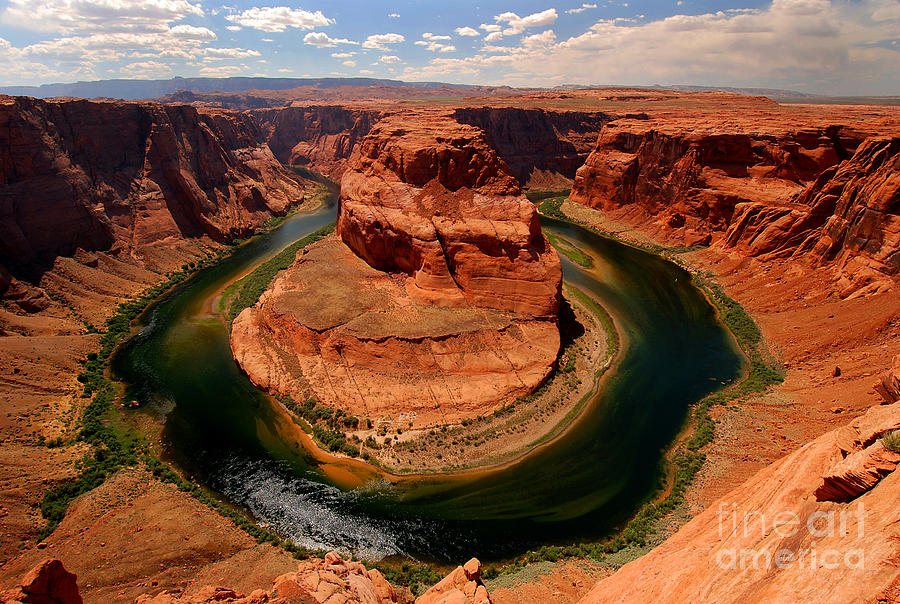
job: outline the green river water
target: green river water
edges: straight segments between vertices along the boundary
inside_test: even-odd
[[[460,561],[476,555],[483,560],[502,559],[539,545],[600,538],[629,518],[658,485],[661,456],[683,426],[690,404],[742,375],[745,361],[700,290],[692,285],[689,273],[669,261],[564,222],[542,217],[543,227],[574,244],[593,259],[593,267],[587,270],[562,257],[564,278],[599,301],[613,317],[625,343],[617,363],[573,425],[560,437],[509,466],[484,472],[407,481],[395,486],[381,479],[353,489],[339,488],[324,474],[296,438],[296,425],[243,375],[232,358],[225,324],[210,311],[212,297],[227,283],[301,237],[334,220],[335,206],[290,218],[272,233],[254,238],[221,263],[204,270],[157,301],[141,317],[141,329],[113,356],[113,374],[127,385],[127,395],[141,401],[147,411],[164,419],[165,456],[188,474],[302,546],[341,549],[369,559],[398,554],[436,561]]]

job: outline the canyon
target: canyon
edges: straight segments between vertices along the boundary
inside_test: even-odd
[[[896,373],[880,378],[900,344],[900,306],[896,300],[900,190],[900,110],[884,106],[784,106],[765,99],[729,94],[614,89],[532,93],[454,100],[372,99],[309,101],[245,111],[173,104],[1,99],[0,192],[0,350],[3,398],[10,403],[2,425],[2,586],[10,587],[41,559],[54,555],[76,573],[85,601],[198,592],[210,584],[243,593],[270,589],[280,575],[296,572],[296,563],[279,548],[258,544],[216,512],[138,469],[124,472],[76,500],[59,529],[38,544],[40,494],[50,485],[70,477],[87,447],[71,435],[86,401],[78,396],[77,369],[100,338],[85,325],[101,325],[120,302],[163,280],[165,273],[216,250],[312,197],[317,186],[286,167],[315,170],[342,181],[337,234],[307,250],[233,326],[235,356],[258,385],[282,393],[314,392],[322,401],[361,400],[348,410],[377,416],[376,399],[344,384],[331,391],[285,379],[300,364],[317,376],[375,363],[378,373],[411,371],[412,381],[391,391],[380,376],[358,374],[402,409],[414,403],[441,363],[422,360],[422,346],[442,342],[453,382],[417,411],[427,425],[429,410],[453,408],[441,421],[458,421],[534,389],[551,370],[558,350],[559,262],[540,229],[523,189],[573,188],[561,212],[624,239],[671,250],[696,273],[713,277],[757,319],[772,355],[787,366],[785,383],[735,406],[714,410],[717,436],[687,500],[693,518],[658,548],[599,583],[586,601],[755,597],[802,599],[831,588],[831,601],[896,599],[896,473],[870,469],[895,463],[865,439],[842,453],[846,425],[858,433],[873,423],[876,437],[896,428],[896,405],[880,405],[878,392],[896,391]],[[866,528],[867,571],[804,572],[799,566],[773,576],[719,569],[716,506],[720,500],[765,513],[843,510],[862,502],[874,516]],[[872,485],[852,502],[819,501],[814,494],[827,482],[845,493],[848,480],[837,480],[855,459]],[[155,537],[121,564],[109,552],[127,541],[152,526]],[[343,278],[366,295],[356,298],[323,285]],[[475,374],[498,386],[484,400]],[[755,534],[734,547],[773,546]],[[512,346],[516,358],[498,360],[494,351]],[[298,294],[310,286],[322,291],[322,300]],[[550,596],[533,586],[535,602]],[[63,447],[43,444],[61,437]]]

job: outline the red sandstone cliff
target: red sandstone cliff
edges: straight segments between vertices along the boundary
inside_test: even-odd
[[[508,166],[510,171],[522,184],[537,188],[562,188],[569,183],[594,147],[602,126],[617,117],[603,112],[555,111],[509,107],[468,107],[455,110],[454,116],[459,122],[481,128],[485,132],[487,141]]]
[[[258,121],[265,134],[265,138],[271,150],[282,163],[294,166],[308,166],[332,178],[340,178],[346,163],[358,142],[366,135],[382,115],[380,111],[350,109],[336,106],[323,106],[292,107],[252,111],[251,115]]]
[[[281,166],[263,142],[256,124],[244,114],[220,111],[201,112],[192,107],[136,103],[73,101],[49,101],[6,97],[0,100],[0,263],[13,270],[32,275],[48,268],[57,256],[71,256],[77,249],[104,250],[117,246],[137,251],[168,238],[207,236],[217,242],[248,234],[268,217],[285,212],[289,204],[302,200],[303,190],[299,180]]]
[[[835,264],[838,293],[844,295],[872,293],[891,289],[900,270],[900,138],[873,137],[862,143],[851,158],[826,170],[790,204],[770,205],[762,203],[743,203],[738,205],[724,242],[726,246],[739,248],[754,256],[765,258],[790,257]]]
[[[337,235],[302,252],[293,266],[280,274],[255,306],[242,312],[233,323],[231,342],[235,357],[254,383],[267,390],[305,398],[311,393],[328,405],[405,429],[457,422],[494,409],[537,388],[552,370],[560,343],[557,322],[561,282],[561,264],[542,232],[534,206],[526,199],[499,156],[485,143],[483,131],[442,116],[406,116],[381,121],[358,146],[343,177]]]

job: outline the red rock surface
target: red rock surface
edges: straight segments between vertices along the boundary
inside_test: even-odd
[[[366,135],[382,115],[376,110],[352,109],[331,105],[327,106],[315,106],[293,107],[252,111],[251,115],[259,122],[266,135],[267,144],[280,162],[295,166],[302,166],[314,169],[334,179],[339,179],[357,143]]]
[[[457,568],[441,581],[432,587],[416,600],[416,604],[491,604],[491,599],[480,577],[481,563],[477,558],[472,558],[464,565]]]
[[[883,374],[874,386],[875,390],[882,396],[885,402],[889,404],[900,401],[900,354],[894,357],[891,368]]]
[[[22,579],[20,586],[12,590],[0,593],[0,601],[11,604],[83,604],[76,581],[78,576],[67,571],[59,559],[47,559],[30,570]]]
[[[865,140],[848,160],[822,171],[811,185],[805,189],[793,203],[774,206],[757,203],[742,204],[737,207],[733,223],[727,232],[725,244],[745,249],[753,256],[808,258],[818,263],[835,263],[837,290],[843,297],[889,290],[894,287],[894,279],[900,271],[898,252],[900,248],[900,138],[873,137]]]
[[[405,273],[414,279],[409,293],[416,298],[448,306],[470,305],[511,311],[530,316],[554,318],[558,310],[562,274],[558,258],[541,231],[535,207],[522,194],[518,184],[496,153],[489,147],[481,130],[438,116],[417,116],[384,120],[362,141],[341,181],[341,205],[336,232],[351,249],[375,269]]]
[[[376,569],[367,570],[363,564],[349,560],[343,560],[339,554],[330,551],[323,559],[311,559],[300,563],[296,571],[277,576],[270,590],[258,589],[248,594],[224,587],[206,586],[191,595],[182,595],[165,591],[155,595],[144,594],[136,599],[135,604],[211,604],[216,602],[250,604],[278,603],[319,604],[389,604],[408,600],[396,591]]]
[[[541,230],[536,211],[479,130],[442,116],[386,118],[359,144],[343,177],[337,231],[341,241],[325,241],[300,254],[296,263],[278,277],[256,306],[246,310],[234,321],[231,339],[234,356],[253,382],[263,388],[304,400],[310,393],[329,406],[405,428],[457,422],[494,409],[536,389],[551,372],[559,346],[557,320],[561,283],[561,264]]]
[[[551,189],[568,188],[576,172],[593,149],[602,126],[618,116],[601,112],[551,111],[542,109],[509,107],[485,107],[461,107],[452,114],[459,122],[481,128],[485,133],[488,142],[509,167],[510,171],[522,184],[538,189]]]
[[[264,143],[253,121],[241,113],[199,111],[192,107],[136,103],[40,100],[6,97],[0,99],[0,220],[0,263],[32,275],[44,271],[57,256],[70,256],[78,250],[106,250],[117,246],[141,255],[141,249],[166,239],[206,236],[218,242],[245,235],[274,214],[284,214],[289,204],[302,200],[303,190],[298,180],[281,166]]]
[[[900,550],[900,511],[896,504],[900,491],[900,472],[891,472],[849,504],[817,500],[816,491],[842,457],[840,431],[831,431],[763,470],[690,521],[662,545],[598,583],[582,601],[586,604],[613,602],[828,602],[841,603],[878,601],[878,594],[891,592],[900,580],[900,569],[896,563]],[[873,407],[859,422],[859,432],[883,433],[900,422],[900,404]]]

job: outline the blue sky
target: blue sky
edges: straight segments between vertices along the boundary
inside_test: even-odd
[[[640,85],[681,84],[772,87],[833,94],[900,94],[900,0],[797,0],[708,2],[704,0],[563,2],[554,0],[484,1],[445,0],[441,2],[354,0],[290,2],[175,0],[0,0],[0,85],[20,85],[95,79],[249,75],[281,77],[362,76],[521,86],[550,86],[567,83]]]

